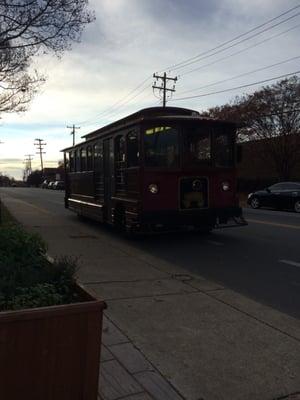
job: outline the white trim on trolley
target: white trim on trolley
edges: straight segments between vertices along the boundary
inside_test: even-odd
[[[72,202],[85,205],[94,207],[99,208],[103,208],[103,205],[94,203],[92,203],[80,200],[69,198],[68,197],[68,201],[71,202]]]

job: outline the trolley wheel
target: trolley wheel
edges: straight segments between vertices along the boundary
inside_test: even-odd
[[[114,227],[117,231],[122,232],[126,232],[126,220],[125,211],[123,207],[121,206],[116,206],[115,210],[114,211]]]

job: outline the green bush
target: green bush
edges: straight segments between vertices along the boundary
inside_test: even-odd
[[[68,258],[64,258],[58,259],[51,263],[46,259],[46,245],[38,235],[25,232],[22,227],[12,224],[0,227],[0,310],[13,310],[25,308],[55,305],[70,303],[76,301],[77,297],[75,290],[75,282],[74,275],[76,271],[76,264],[75,260]]]

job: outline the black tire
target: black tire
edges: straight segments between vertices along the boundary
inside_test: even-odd
[[[250,202],[250,206],[254,209],[259,209],[261,205],[260,206],[260,201],[258,197],[255,197],[251,198]]]
[[[300,200],[297,200],[294,204],[294,210],[296,213],[300,213]]]

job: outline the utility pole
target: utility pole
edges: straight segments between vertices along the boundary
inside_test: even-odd
[[[25,160],[28,172],[28,175],[30,175],[32,171],[32,163],[31,163],[33,159],[34,156],[30,154],[28,154],[24,156],[27,157]]]
[[[75,133],[76,129],[80,129],[80,127],[76,127],[74,124],[71,126],[67,126],[67,128],[72,129],[71,134],[72,136],[73,134],[73,147],[75,144]]]
[[[175,92],[175,84],[178,78],[176,76],[175,78],[171,77],[167,77],[166,71],[162,76],[156,75],[154,72],[153,76],[156,80],[161,79],[162,81],[162,82],[161,86],[157,86],[155,81],[155,84],[151,87],[154,89],[159,89],[160,92],[163,91],[163,107],[166,107],[166,99],[167,101],[166,93],[169,92]],[[167,87],[167,81],[173,81],[174,83],[173,87],[172,89],[168,88]]]
[[[23,178],[24,181],[27,180],[27,179],[32,172],[32,166],[31,162],[33,159],[33,155],[29,154],[25,155],[25,157],[28,157],[24,159],[25,168]]]
[[[44,139],[36,138],[34,144],[37,148],[38,152],[35,154],[39,154],[40,155],[41,167],[41,171],[43,176],[43,157],[42,155],[46,153],[44,151],[43,153],[44,147],[47,144],[42,140]]]

